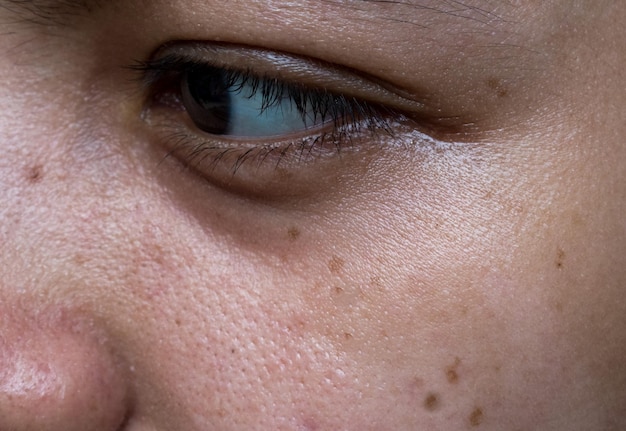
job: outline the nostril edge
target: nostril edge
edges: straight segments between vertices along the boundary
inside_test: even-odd
[[[66,317],[26,319],[22,316],[15,318],[15,313],[5,313],[0,319],[0,430],[24,431],[37,430],[62,431],[87,430],[117,431],[126,418],[128,395],[125,377],[121,367],[102,336],[89,325],[69,321]]]

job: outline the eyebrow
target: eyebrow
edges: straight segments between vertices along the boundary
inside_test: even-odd
[[[36,24],[47,25],[67,25],[77,20],[88,17],[98,10],[115,2],[115,0],[0,0],[0,8],[16,15],[20,21]],[[386,5],[397,7],[403,16],[402,8],[409,8],[413,10],[420,10],[473,21],[483,22],[493,19],[502,19],[489,9],[468,4],[465,0],[439,0],[435,2],[436,6],[416,0],[322,0],[331,3],[338,3],[350,8],[368,5]]]
[[[105,0],[0,0],[0,10],[5,10],[17,16],[20,21],[37,24],[52,25],[66,24],[70,21],[85,17],[101,7],[109,1]]]

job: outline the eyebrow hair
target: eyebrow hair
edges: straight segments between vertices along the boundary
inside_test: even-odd
[[[487,2],[483,2],[484,6],[482,7],[470,4],[464,0],[439,0],[428,2],[429,1],[407,0],[322,0],[329,3],[342,4],[348,7],[359,8],[359,5],[369,4],[380,5],[390,5],[400,10],[419,11],[428,12],[432,14],[439,14],[461,19],[485,23],[491,20],[501,20],[502,18],[499,14],[495,13],[495,6],[491,5]],[[402,22],[411,22],[405,20]]]
[[[15,15],[19,21],[37,24],[48,25],[53,25],[66,24],[70,21],[86,16],[92,13],[97,9],[101,8],[107,0],[0,0],[0,9],[3,9]]]
[[[47,25],[65,25],[82,18],[86,18],[97,10],[107,5],[115,2],[115,0],[0,0],[0,10],[4,9],[18,17],[19,21],[36,24]],[[358,7],[358,5],[374,4],[394,6],[400,8],[409,8],[416,10],[429,11],[436,14],[442,14],[473,21],[484,22],[494,18],[499,21],[500,17],[487,8],[482,8],[468,4],[463,0],[436,0],[437,6],[415,0],[322,0],[326,2],[343,4],[347,7]]]

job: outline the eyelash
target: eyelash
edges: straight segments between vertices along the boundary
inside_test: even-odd
[[[168,155],[180,149],[188,149],[188,154],[183,162],[192,165],[210,160],[212,168],[227,159],[232,160],[231,170],[234,175],[244,162],[257,161],[259,165],[275,155],[274,163],[276,167],[287,157],[295,154],[298,161],[324,153],[328,146],[336,155],[366,132],[370,138],[381,132],[394,136],[390,120],[399,118],[401,114],[388,107],[330,91],[322,87],[316,88],[270,76],[259,76],[250,69],[245,70],[221,68],[226,74],[228,85],[235,87],[235,93],[241,92],[246,85],[252,91],[243,97],[252,98],[258,94],[262,97],[260,115],[266,110],[276,107],[284,101],[280,97],[286,93],[303,118],[307,112],[312,113],[315,121],[319,120],[324,124],[304,130],[306,136],[279,142],[258,142],[252,147],[243,145],[237,155],[237,144],[224,146],[224,141],[231,141],[228,135],[208,134],[199,130],[172,133],[167,144],[172,149]],[[131,68],[140,73],[140,80],[148,91],[150,104],[173,105],[164,101],[168,98],[178,101],[181,106],[181,87],[185,74],[213,66],[189,57],[177,55],[167,55],[160,58],[138,63]],[[174,125],[175,129],[181,125]]]

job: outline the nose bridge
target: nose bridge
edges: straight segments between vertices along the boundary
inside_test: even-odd
[[[128,397],[127,384],[119,362],[107,347],[106,340],[89,323],[70,320],[65,316],[26,317],[0,306],[0,410],[0,430],[24,431],[29,430],[116,430],[124,420],[127,410]]]

